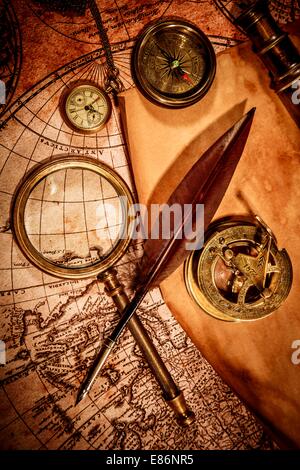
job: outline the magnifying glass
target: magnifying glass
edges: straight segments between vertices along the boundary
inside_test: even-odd
[[[71,279],[91,277],[105,271],[114,265],[125,252],[130,242],[130,219],[127,212],[134,200],[126,183],[117,173],[106,165],[87,157],[69,157],[63,156],[54,158],[33,169],[19,187],[13,202],[13,226],[15,237],[22,252],[33,264],[50,275]]]
[[[113,267],[125,253],[131,240],[131,233],[134,227],[133,215],[129,215],[133,199],[130,190],[125,182],[112,168],[89,157],[63,155],[51,159],[33,168],[19,186],[12,202],[12,229],[20,249],[30,262],[46,273],[60,278],[79,279],[95,276],[104,283],[106,293],[111,296],[119,312],[123,311],[130,301],[116,275],[116,271]],[[194,416],[187,407],[182,392],[178,389],[139,318],[135,315],[128,325],[130,330],[148,362],[150,368],[163,391],[163,396],[175,413],[179,424],[184,425],[190,424],[194,420]]]

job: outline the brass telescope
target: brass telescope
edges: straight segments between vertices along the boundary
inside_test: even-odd
[[[251,6],[245,9],[245,11],[235,19],[235,24],[242,28],[250,38],[253,44],[253,48],[269,71],[271,78],[271,86],[277,94],[300,129],[300,105],[298,96],[300,93],[300,54],[296,47],[287,34],[278,25],[272,16],[269,10],[267,1],[263,0],[259,0]]]

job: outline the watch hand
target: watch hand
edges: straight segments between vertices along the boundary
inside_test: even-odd
[[[102,96],[98,96],[92,103],[89,103],[91,104],[87,106],[91,106],[98,101],[101,97]]]
[[[88,105],[82,106],[84,107],[77,108],[76,112],[77,111],[85,110],[88,111],[95,111],[94,106],[93,108],[93,104],[94,104],[102,97],[100,96],[96,98],[93,102]]]
[[[90,105],[86,105],[85,108],[85,110],[90,112],[91,111],[96,111],[92,105],[91,103]]]
[[[78,108],[76,108],[76,112],[84,110],[86,110],[86,111],[90,110],[90,105],[85,105],[85,106]],[[93,107],[92,110],[94,109]]]
[[[93,108],[92,104],[88,105],[83,106],[85,107],[78,108],[76,109],[77,113],[79,111],[85,110],[86,111],[96,111],[94,107]]]

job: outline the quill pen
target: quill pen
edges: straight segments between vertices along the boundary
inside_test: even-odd
[[[178,204],[182,207],[188,205],[189,209],[179,225],[174,224],[168,239],[161,238],[157,239],[150,238],[145,242],[144,251],[136,277],[137,282],[135,294],[109,338],[105,339],[104,343],[79,392],[77,402],[85,397],[123,330],[150,288],[155,287],[181,264],[190,252],[186,249],[187,245],[187,238],[190,242],[189,234],[184,230],[184,237],[180,236],[184,227],[190,226],[190,232],[194,230],[196,209],[198,204],[204,204],[204,222],[203,233],[208,226],[219,206],[230,182],[244,149],[250,130],[255,110],[253,107],[248,113],[244,115],[241,119],[212,145],[197,161],[176,188],[168,200],[167,205]],[[159,225],[163,218],[162,211],[158,216]]]

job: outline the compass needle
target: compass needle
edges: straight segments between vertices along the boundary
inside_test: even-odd
[[[134,81],[142,93],[149,99],[164,106],[178,108],[190,105],[202,98],[210,88],[215,74],[215,55],[211,44],[206,35],[190,22],[183,20],[160,20],[143,30],[136,43],[132,56],[132,67]],[[194,71],[192,79],[190,71]]]

